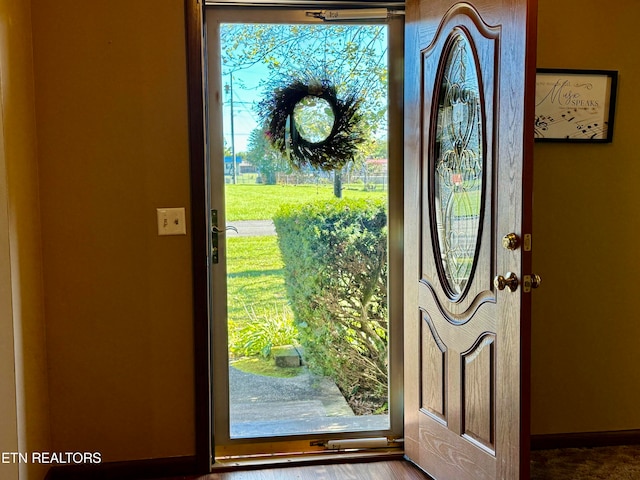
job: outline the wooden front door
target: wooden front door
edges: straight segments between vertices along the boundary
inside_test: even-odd
[[[528,479],[529,396],[529,319],[531,280],[530,272],[531,234],[531,169],[533,138],[533,93],[535,74],[535,2],[524,0],[474,0],[460,4],[447,0],[408,0],[406,13],[405,188],[405,447],[407,456],[437,480]]]

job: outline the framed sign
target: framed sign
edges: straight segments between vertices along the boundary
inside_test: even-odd
[[[615,104],[618,72],[605,70],[538,69],[536,77],[536,101],[534,134],[536,141],[574,142],[593,142],[606,143],[612,141]]]

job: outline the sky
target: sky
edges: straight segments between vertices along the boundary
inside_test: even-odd
[[[230,149],[232,145],[231,128],[231,99],[233,96],[233,108],[235,149],[236,153],[247,151],[247,142],[250,134],[258,124],[259,120],[253,106],[260,101],[262,92],[258,85],[259,81],[267,75],[267,68],[260,63],[250,68],[234,73],[233,84],[230,79],[230,75],[223,75],[223,100],[224,104],[223,115],[225,144]],[[226,89],[229,85],[233,85],[233,89]]]

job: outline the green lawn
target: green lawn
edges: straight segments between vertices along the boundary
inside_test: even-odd
[[[287,302],[284,284],[283,271],[283,263],[276,236],[259,236],[255,237],[231,237],[227,239],[227,256],[229,311],[229,320],[242,321],[245,317],[245,306],[259,307],[275,303],[283,304]]]
[[[286,296],[283,272],[283,263],[276,236],[257,236],[227,238],[227,270],[229,347],[233,356],[244,356],[252,349],[252,345],[271,343],[275,345],[291,343],[290,336],[284,333],[291,331],[293,320]]]
[[[226,185],[225,189],[226,199],[226,219],[228,223],[238,220],[267,220],[272,218],[282,203],[306,203],[318,200],[329,200],[334,198],[332,185],[280,185],[239,184],[235,185]],[[343,198],[386,198],[387,192],[382,190],[364,191],[361,185],[348,185],[343,188]]]

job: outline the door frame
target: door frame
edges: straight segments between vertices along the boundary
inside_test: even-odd
[[[211,401],[209,299],[209,235],[207,229],[207,204],[208,188],[207,151],[205,107],[204,46],[204,3],[199,0],[185,0],[185,19],[187,76],[190,183],[190,218],[192,261],[193,321],[194,360],[194,400],[195,472],[202,474],[210,473],[212,464]]]
[[[389,50],[398,54],[389,57],[389,85],[388,90],[389,114],[389,169],[388,174],[389,188],[388,197],[389,207],[388,226],[389,270],[388,274],[389,296],[389,318],[395,318],[390,323],[389,336],[396,339],[389,342],[389,363],[394,366],[393,375],[389,374],[390,418],[390,430],[374,432],[349,432],[332,434],[331,438],[359,438],[382,434],[386,436],[401,437],[403,432],[403,298],[403,190],[404,183],[403,152],[403,138],[404,64],[403,60],[404,42],[404,20],[389,20],[388,25]],[[210,319],[221,316],[221,308],[226,306],[215,305],[210,292],[215,288],[212,267],[207,264],[207,305],[208,317],[206,330],[201,326],[195,330],[196,348],[205,349],[205,337],[208,362],[207,369],[196,366],[196,375],[203,378],[206,374],[207,401],[204,400],[204,380],[197,384],[197,415],[200,420],[204,414],[200,409],[209,408],[208,429],[196,424],[199,449],[204,450],[204,435],[209,433],[209,459],[213,463],[215,459],[216,437],[213,414],[216,400],[213,391],[216,376],[224,375],[214,366],[225,364],[226,353],[215,349],[213,342],[215,336],[226,336],[226,321],[224,328]],[[206,218],[205,234],[207,243],[207,259],[209,248],[209,200],[217,189],[224,189],[224,179],[215,178],[210,167],[215,158],[209,158],[208,144],[222,143],[222,127],[214,123],[222,96],[218,52],[211,51],[201,59],[206,63],[210,54],[215,65],[211,68],[204,62],[205,84],[210,86],[208,93],[212,101],[207,96],[207,90],[203,90],[203,100],[205,104],[205,136],[207,147],[204,154],[206,179],[204,193],[205,209],[193,218]],[[234,454],[252,454],[254,444],[271,444],[274,451],[313,451],[323,449],[309,446],[309,440],[317,438],[318,433],[291,437],[278,437],[253,440],[224,438],[222,443],[232,445]],[[203,52],[212,48],[211,32],[207,33],[207,7],[215,5],[222,12],[229,12],[237,1],[206,3],[203,12]],[[316,10],[322,6],[333,6],[343,8],[358,6],[357,2],[305,2],[295,2],[298,9]],[[259,12],[266,11],[262,5],[257,5],[248,16],[249,21],[264,21]],[[403,6],[405,2],[375,2],[378,7],[393,8]],[[282,8],[281,2],[270,2],[270,6]],[[224,213],[219,218],[219,224],[224,223]],[[201,361],[202,356],[197,355],[197,362]],[[273,22],[287,23],[280,19]],[[200,182],[192,177],[192,182]],[[229,396],[225,388],[223,394]],[[217,204],[215,209],[222,210]]]
[[[193,324],[194,336],[194,375],[195,403],[194,420],[196,469],[198,473],[209,473],[212,465],[213,440],[211,427],[212,405],[211,393],[212,389],[211,366],[211,332],[209,320],[209,234],[207,230],[208,214],[207,202],[208,182],[206,123],[204,107],[205,97],[204,14],[205,2],[200,0],[184,0],[185,19],[190,160],[190,181],[191,191],[190,220],[192,236]],[[521,400],[523,413],[530,412],[530,370],[525,368],[522,372]],[[531,232],[532,198],[525,198],[523,204],[524,230]],[[524,166],[523,178],[526,184],[525,189],[530,191],[533,177],[533,161],[527,161]],[[402,244],[402,217],[389,225],[390,239],[392,231],[397,233],[396,241]],[[529,359],[531,352],[530,333],[523,340],[521,354]],[[534,98],[525,104],[525,118],[533,118]],[[383,3],[387,6],[404,7],[404,2],[366,2],[371,6]],[[521,443],[529,444],[529,427],[521,429]],[[526,43],[535,51],[535,32],[530,32]],[[525,138],[525,149],[532,157],[533,139]],[[523,271],[531,271],[530,255],[523,258]],[[315,1],[316,7],[333,6],[341,2]],[[537,0],[531,0],[528,7],[530,15],[535,15]],[[535,55],[531,54],[527,60],[528,68],[535,68]],[[523,296],[524,307],[530,309],[531,296]],[[399,93],[397,103],[402,104],[402,92]],[[528,89],[533,88],[534,79],[530,79]],[[530,332],[530,320],[523,332]],[[398,66],[401,75],[404,66]]]

